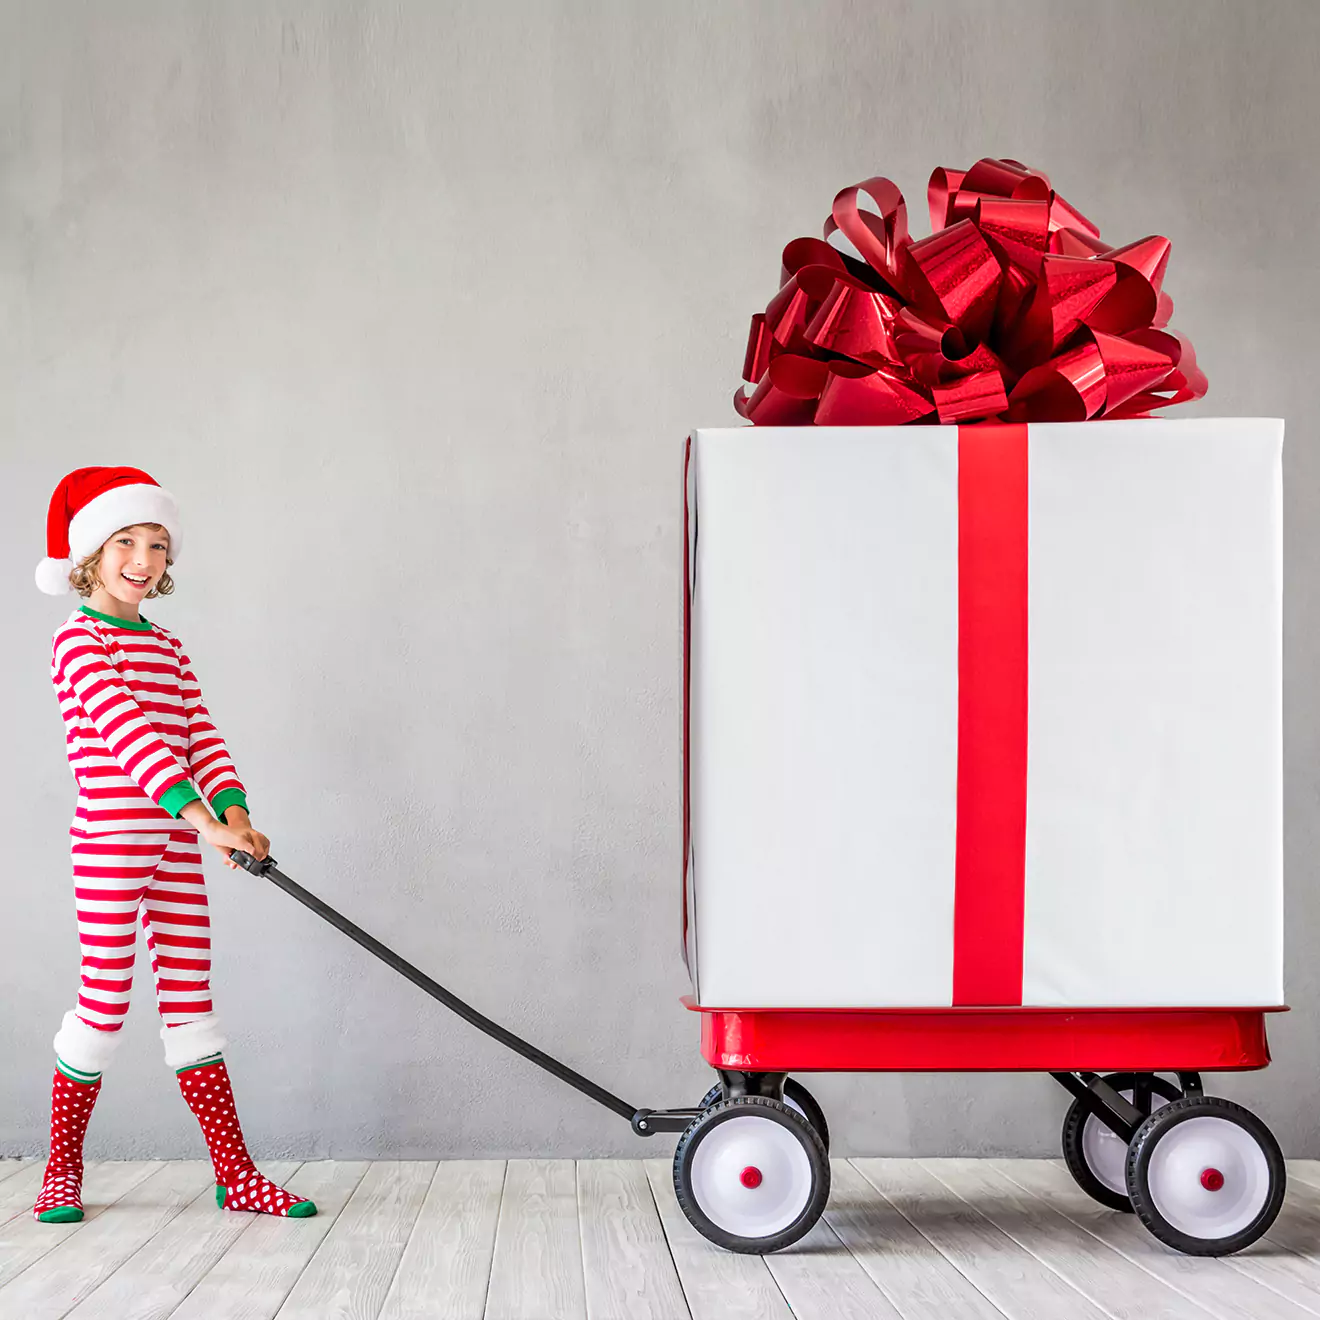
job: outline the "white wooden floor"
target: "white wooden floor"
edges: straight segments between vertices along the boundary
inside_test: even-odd
[[[1320,1315],[1320,1162],[1293,1161],[1286,1205],[1269,1237],[1244,1254],[1219,1260],[1182,1258],[1157,1244],[1133,1217],[1103,1210],[1077,1189],[1059,1161],[835,1159],[832,1197],[823,1222],[795,1247],[763,1259],[721,1252],[696,1235],[675,1204],[668,1158],[643,1161],[268,1162],[264,1171],[317,1201],[321,1214],[303,1222],[220,1212],[206,1162],[110,1162],[89,1164],[84,1188],[85,1220],[66,1226],[36,1224],[29,1213],[44,1167],[40,1161],[0,1161],[0,1316],[5,1320],[148,1320],[339,1320],[435,1320],[447,1316],[492,1320],[748,1320],[960,1319],[1267,1320]]]

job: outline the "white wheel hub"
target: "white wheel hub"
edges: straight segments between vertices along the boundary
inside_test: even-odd
[[[1265,1155],[1255,1138],[1239,1124],[1219,1117],[1197,1116],[1176,1124],[1156,1140],[1147,1167],[1147,1180],[1153,1205],[1173,1228],[1191,1237],[1215,1240],[1233,1237],[1251,1225],[1267,1204],[1270,1194],[1270,1173]]]
[[[712,1223],[726,1232],[753,1239],[774,1236],[794,1223],[810,1202],[813,1188],[812,1168],[808,1154],[796,1136],[779,1122],[756,1115],[739,1115],[714,1124],[696,1144],[690,1167],[690,1185],[698,1207]]]
[[[1129,1144],[1099,1121],[1094,1114],[1089,1114],[1084,1124],[1082,1134],[1082,1148],[1087,1165],[1098,1180],[1110,1190],[1122,1196],[1128,1196],[1125,1172]],[[1157,1094],[1152,1096],[1152,1112],[1169,1103],[1164,1097]],[[1126,1101],[1133,1102],[1133,1091],[1129,1088],[1118,1092]]]

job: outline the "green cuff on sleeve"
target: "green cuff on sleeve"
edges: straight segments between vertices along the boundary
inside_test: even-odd
[[[218,793],[211,800],[211,807],[218,819],[223,822],[225,821],[225,810],[230,806],[239,805],[244,811],[248,811],[248,804],[243,790],[235,788],[225,788]]]
[[[200,800],[200,795],[189,781],[185,780],[177,783],[166,790],[159,801],[158,805],[173,817],[178,818],[182,808],[192,801]]]

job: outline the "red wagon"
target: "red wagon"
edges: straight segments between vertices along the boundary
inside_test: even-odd
[[[1074,1097],[1063,1122],[1062,1144],[1066,1165],[1083,1190],[1110,1209],[1136,1212],[1156,1237],[1185,1254],[1222,1255],[1242,1249],[1266,1232],[1282,1204],[1287,1174],[1280,1149],[1263,1121],[1238,1104],[1203,1094],[1200,1072],[1256,1070],[1269,1062],[1263,1009],[959,1009],[843,1010],[730,1009],[702,1006],[687,996],[686,1007],[701,1014],[701,1054],[721,1076],[685,1127],[674,1158],[675,1187],[687,1218],[710,1240],[733,1251],[766,1252],[785,1246],[811,1231],[829,1195],[829,1128],[820,1106],[800,1080],[800,1073],[832,1071],[1040,1071],[1052,1074]]]

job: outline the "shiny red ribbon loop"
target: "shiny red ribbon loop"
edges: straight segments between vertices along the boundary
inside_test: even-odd
[[[1186,337],[1166,330],[1174,305],[1162,287],[1170,250],[1169,240],[1155,235],[1115,248],[1101,241],[1098,228],[1054,190],[1046,174],[1013,160],[985,158],[966,171],[936,168],[926,193],[933,233],[915,241],[908,234],[906,200],[891,180],[876,176],[838,192],[820,238],[795,238],[783,251],[780,290],[752,322],[742,376],[753,387],[734,396],[738,413],[757,425],[846,425],[1130,418],[1205,395],[1207,383]]]

